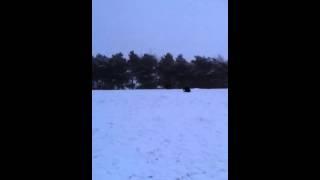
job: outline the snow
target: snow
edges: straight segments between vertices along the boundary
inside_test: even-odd
[[[102,90],[92,91],[92,104],[93,130],[92,134],[93,148],[92,160],[93,164],[93,180],[214,180],[228,180],[228,89],[192,89],[190,93],[186,93],[180,90]]]

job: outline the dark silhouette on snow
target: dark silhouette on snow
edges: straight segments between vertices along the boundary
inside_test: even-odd
[[[190,88],[188,87],[184,87],[183,90],[185,92],[191,92]]]

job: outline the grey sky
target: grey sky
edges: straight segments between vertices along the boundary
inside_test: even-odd
[[[144,53],[152,53],[158,56],[162,56],[167,52],[171,53],[175,56],[181,53],[188,59],[192,58],[194,55],[213,56],[221,55],[226,58],[228,57],[228,4],[227,0],[93,0],[93,50],[93,54],[100,53],[104,54],[108,56],[115,53],[121,52],[127,55],[129,51],[133,50],[140,55]]]

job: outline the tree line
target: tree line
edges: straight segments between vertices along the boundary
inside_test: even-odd
[[[172,54],[168,53],[158,59],[153,54],[145,54],[141,56],[137,55],[133,50],[128,54],[128,59],[124,57],[122,53],[115,54],[110,57],[100,54],[95,55],[97,56],[92,56],[92,89],[145,89],[168,88],[166,89],[187,87],[194,88],[228,88],[228,62],[220,57],[215,58],[199,56],[195,56],[192,60],[188,61],[181,54],[174,58]]]

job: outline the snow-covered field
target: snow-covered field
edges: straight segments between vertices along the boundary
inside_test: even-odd
[[[180,90],[118,90],[92,91],[93,143],[93,153],[92,157],[93,167],[92,171],[93,175],[93,180],[228,180],[228,174],[228,93],[227,89],[212,90],[206,89],[192,89],[192,93],[185,93]]]

